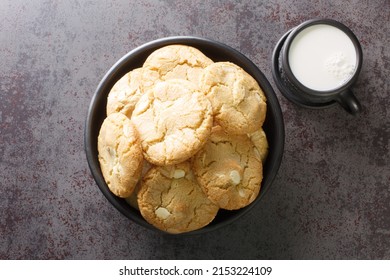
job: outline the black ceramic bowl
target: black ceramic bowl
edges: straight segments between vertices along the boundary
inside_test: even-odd
[[[108,93],[117,80],[118,80],[126,73],[134,69],[142,66],[147,56],[157,49],[167,45],[176,44],[182,44],[192,46],[198,49],[214,61],[230,61],[240,66],[255,78],[263,90],[267,98],[267,113],[265,122],[263,128],[266,133],[269,143],[269,154],[264,165],[263,178],[261,190],[259,195],[256,200],[247,207],[234,211],[220,210],[213,222],[205,227],[195,231],[181,234],[184,235],[208,232],[228,224],[239,218],[253,208],[253,206],[261,200],[270,188],[279,168],[282,158],[284,146],[284,125],[283,118],[279,103],[273,89],[264,75],[249,59],[239,52],[224,44],[208,39],[185,36],[169,37],[149,42],[131,51],[119,60],[105,75],[98,86],[90,104],[86,121],[84,138],[87,160],[93,176],[98,186],[104,195],[113,206],[128,218],[145,227],[157,231],[162,232],[145,221],[139,212],[127,204],[124,199],[117,197],[110,192],[103,178],[98,160],[97,143],[98,134],[102,123],[106,115],[106,105]]]

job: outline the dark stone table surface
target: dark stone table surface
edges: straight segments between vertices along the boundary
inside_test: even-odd
[[[19,1],[2,0],[0,7],[0,259],[390,259],[390,99],[389,88],[390,66],[390,4],[389,0],[363,1],[204,1],[196,0],[174,1],[141,0],[91,1]],[[162,235],[143,228],[123,216],[103,196],[91,175],[85,156],[83,140],[84,124],[88,107],[97,85],[107,70],[128,51],[150,40],[172,35],[192,35],[211,38],[229,45],[245,54],[262,70],[273,86],[280,102],[284,116],[286,135],[284,157],[271,189],[260,203],[241,219],[225,227],[202,236],[176,238]],[[273,48],[284,33],[305,20],[318,17],[336,19],[350,27],[361,42],[364,54],[363,67],[354,90],[364,109],[358,116],[349,115],[338,106],[319,110],[301,108],[291,103],[278,91],[272,78],[271,59]]]

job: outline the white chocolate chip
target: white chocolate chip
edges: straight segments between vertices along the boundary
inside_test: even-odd
[[[118,164],[118,159],[117,155],[116,150],[110,147],[109,148],[108,146],[107,151],[109,155],[108,160],[109,165],[113,168],[114,166]]]
[[[123,127],[123,133],[125,137],[129,137],[131,136],[131,132],[129,126],[125,125]]]
[[[177,179],[182,178],[185,176],[185,171],[181,169],[175,169],[174,171],[173,178]]]
[[[166,209],[166,208],[160,207],[155,210],[155,213],[158,218],[165,219],[169,217],[171,213]]]
[[[238,193],[240,197],[245,197],[245,193],[243,189],[239,189]]]
[[[229,175],[230,175],[230,177],[234,185],[238,185],[241,181],[241,177],[238,171],[236,170],[232,170]]]
[[[116,159],[117,155],[116,150],[110,147],[107,147],[107,150],[109,154],[110,158],[114,159],[115,157]]]
[[[123,171],[122,165],[121,165],[118,163],[116,163],[113,168],[113,172],[116,174],[121,174]]]
[[[144,95],[144,97],[140,99],[138,103],[137,103],[133,113],[140,114],[144,113],[148,108],[150,104],[150,101],[147,96]]]

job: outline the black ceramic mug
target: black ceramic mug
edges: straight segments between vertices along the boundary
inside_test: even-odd
[[[273,73],[277,86],[288,99],[300,105],[318,108],[338,103],[349,113],[356,114],[361,110],[361,105],[351,90],[351,86],[356,82],[361,69],[363,56],[361,47],[358,40],[351,30],[342,23],[329,19],[314,19],[302,23],[284,35],[275,49]]]

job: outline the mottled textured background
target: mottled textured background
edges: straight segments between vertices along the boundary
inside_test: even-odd
[[[2,0],[0,6],[0,259],[249,259],[390,259],[390,151],[389,40],[390,4],[388,0],[364,1],[202,1],[198,0],[172,1],[141,0],[133,1],[20,1]],[[163,236],[143,228],[124,217],[105,199],[92,178],[85,157],[83,142],[84,123],[88,107],[97,84],[111,65],[130,50],[150,40],[172,35],[193,35],[215,39],[235,48],[251,58],[270,80],[277,94],[284,114],[286,130],[285,152],[281,166],[272,188],[258,205],[240,220],[226,227],[203,236],[179,238]],[[321,110],[304,109],[290,103],[276,89],[271,72],[271,55],[276,42],[288,30],[305,20],[324,16],[341,21],[353,30],[361,42],[364,54],[364,62],[360,77],[353,90],[363,105],[363,112],[357,116],[348,115],[338,106]]]

